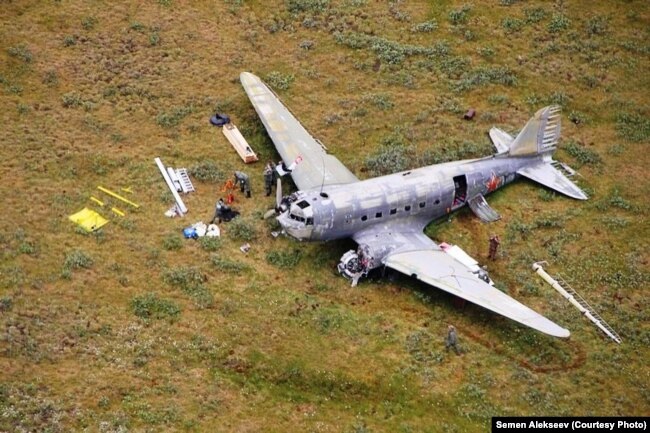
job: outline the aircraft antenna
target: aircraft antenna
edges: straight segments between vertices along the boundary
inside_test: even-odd
[[[547,262],[537,262],[532,265],[534,271],[572,304],[585,316],[590,320],[609,337],[619,344],[622,342],[621,338],[583,298],[558,274],[555,279],[545,272],[541,265]]]

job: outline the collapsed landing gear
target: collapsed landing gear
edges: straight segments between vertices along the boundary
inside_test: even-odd
[[[360,245],[357,250],[349,250],[342,256],[337,267],[339,274],[347,279],[351,280],[351,286],[354,287],[357,285],[360,278],[367,275],[372,268],[372,258],[369,253],[369,247],[366,245]]]

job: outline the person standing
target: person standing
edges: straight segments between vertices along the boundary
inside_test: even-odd
[[[269,160],[266,165],[263,172],[264,176],[265,189],[267,197],[271,195],[272,191],[272,185],[273,187],[275,169],[274,164]]]
[[[492,260],[496,260],[497,256],[497,251],[500,244],[500,240],[498,235],[494,234],[489,238],[489,253],[488,257]]]
[[[453,325],[449,325],[448,327],[448,331],[447,336],[445,341],[445,345],[447,352],[451,348],[453,348],[456,354],[459,355],[460,353],[458,346],[458,340],[456,330],[454,326]]]
[[[239,171],[235,171],[234,174],[235,182],[240,184],[240,190],[243,194],[245,191],[247,199],[251,197],[251,192],[250,181],[249,177],[246,173]]]

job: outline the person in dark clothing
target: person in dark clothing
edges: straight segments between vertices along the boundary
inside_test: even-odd
[[[215,207],[215,214],[209,224],[213,224],[217,220],[219,224],[223,221],[227,222],[239,215],[239,212],[231,209],[231,207],[225,204],[223,198],[220,198],[217,203]]]
[[[496,260],[497,256],[497,251],[500,244],[500,240],[498,235],[492,235],[489,239],[489,253],[488,257],[492,260]]]

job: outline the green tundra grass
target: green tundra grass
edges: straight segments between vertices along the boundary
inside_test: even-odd
[[[3,0],[0,19],[0,155],[2,210],[0,233],[0,431],[421,432],[485,432],[493,415],[645,415],[650,414],[648,212],[650,149],[650,8],[646,1],[434,1],[310,0],[145,1]],[[493,124],[515,134],[536,110],[551,103],[563,106],[563,138],[556,158],[579,170],[578,184],[591,195],[587,202],[574,201],[522,180],[488,198],[503,220],[487,226],[465,210],[426,228],[433,239],[455,243],[485,263],[490,234],[502,237],[499,259],[488,266],[499,288],[572,331],[569,341],[550,338],[475,306],[458,309],[449,295],[405,277],[366,280],[354,289],[334,272],[338,259],[354,243],[303,244],[270,235],[274,223],[259,218],[273,202],[263,196],[262,162],[277,155],[238,81],[240,71],[251,71],[266,80],[310,131],[361,178],[437,162],[489,155],[493,150],[486,133]],[[223,226],[220,241],[182,240],[183,227],[210,218],[222,185],[235,169],[251,173],[254,198],[236,197],[243,219]],[[536,260],[547,260],[549,273],[562,273],[624,339],[620,346],[610,341],[529,269]],[[190,213],[183,220],[163,217],[173,201],[152,159],[158,155],[167,165],[189,168],[197,191],[185,198]],[[215,110],[229,113],[262,161],[246,167],[219,131],[207,122]],[[98,232],[86,235],[66,218],[85,207],[99,211],[111,222]],[[445,353],[443,339],[449,322],[458,328],[463,355]],[[101,184],[141,205],[137,210],[96,190]],[[473,122],[461,120],[470,106],[478,112]],[[92,194],[107,203],[102,209],[89,199]],[[238,248],[245,241],[253,246],[246,256]],[[125,218],[109,212],[113,205],[126,212]]]

